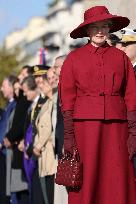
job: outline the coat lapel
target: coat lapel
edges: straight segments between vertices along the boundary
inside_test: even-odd
[[[36,125],[37,125],[40,117],[48,110],[49,106],[50,102],[51,104],[51,99],[48,99],[42,107],[41,110],[38,115],[36,121]]]

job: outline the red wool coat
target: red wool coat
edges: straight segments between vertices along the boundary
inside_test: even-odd
[[[60,84],[62,84],[60,93],[61,93],[62,110],[74,110],[74,118],[87,119],[126,119],[126,109],[130,111],[132,110],[136,110],[136,83],[133,68],[131,63],[125,53],[114,47],[111,47],[107,45],[103,47],[97,48],[88,44],[83,47],[76,50],[70,53],[67,58],[62,69],[60,81]]]
[[[64,63],[62,68],[59,87],[59,92],[62,111],[73,110],[74,112],[74,131],[81,159],[83,162],[83,184],[82,189],[78,192],[69,192],[69,204],[135,204],[136,200],[136,185],[134,182],[134,175],[132,162],[128,158],[127,146],[126,144],[128,136],[127,117],[127,111],[131,111],[136,110],[136,82],[132,65],[125,53],[107,44],[102,47],[97,48],[92,46],[90,43],[70,53]]]

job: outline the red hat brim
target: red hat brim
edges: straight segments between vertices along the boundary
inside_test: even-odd
[[[88,37],[86,30],[86,26],[93,23],[106,20],[111,20],[113,24],[111,28],[110,29],[111,34],[113,32],[115,32],[121,30],[123,28],[128,26],[130,22],[130,20],[126,17],[119,16],[110,14],[106,14],[102,15],[103,14],[99,15],[98,17],[98,15],[91,18],[87,20],[86,20],[82,23],[75,29],[70,33],[70,37],[74,39],[79,38]]]

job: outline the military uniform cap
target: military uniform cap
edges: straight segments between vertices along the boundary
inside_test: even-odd
[[[122,34],[122,38],[120,42],[127,43],[131,42],[133,42],[131,43],[136,42],[136,30],[131,29],[127,28],[125,28],[120,31]]]
[[[33,69],[34,70],[33,73],[34,76],[38,76],[42,75],[47,74],[47,72],[50,67],[47,65],[35,65]]]

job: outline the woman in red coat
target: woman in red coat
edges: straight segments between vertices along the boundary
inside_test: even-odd
[[[76,139],[77,145],[83,165],[83,185],[80,191],[69,191],[69,204],[135,204],[136,200],[136,184],[134,180],[133,164],[131,160],[136,148],[135,130],[134,128],[136,104],[136,83],[132,65],[125,53],[114,47],[110,47],[106,42],[109,32],[113,32],[121,29],[129,24],[128,18],[117,16],[110,14],[106,7],[102,6],[97,6],[87,10],[84,15],[84,22],[71,32],[71,38],[89,37],[90,41],[88,44],[71,52],[67,57],[62,68],[59,87],[60,98],[64,121],[65,130],[64,133],[64,148],[65,152],[73,153],[73,147]],[[128,119],[133,116],[132,120],[128,130]],[[128,149],[130,155],[128,157]]]

